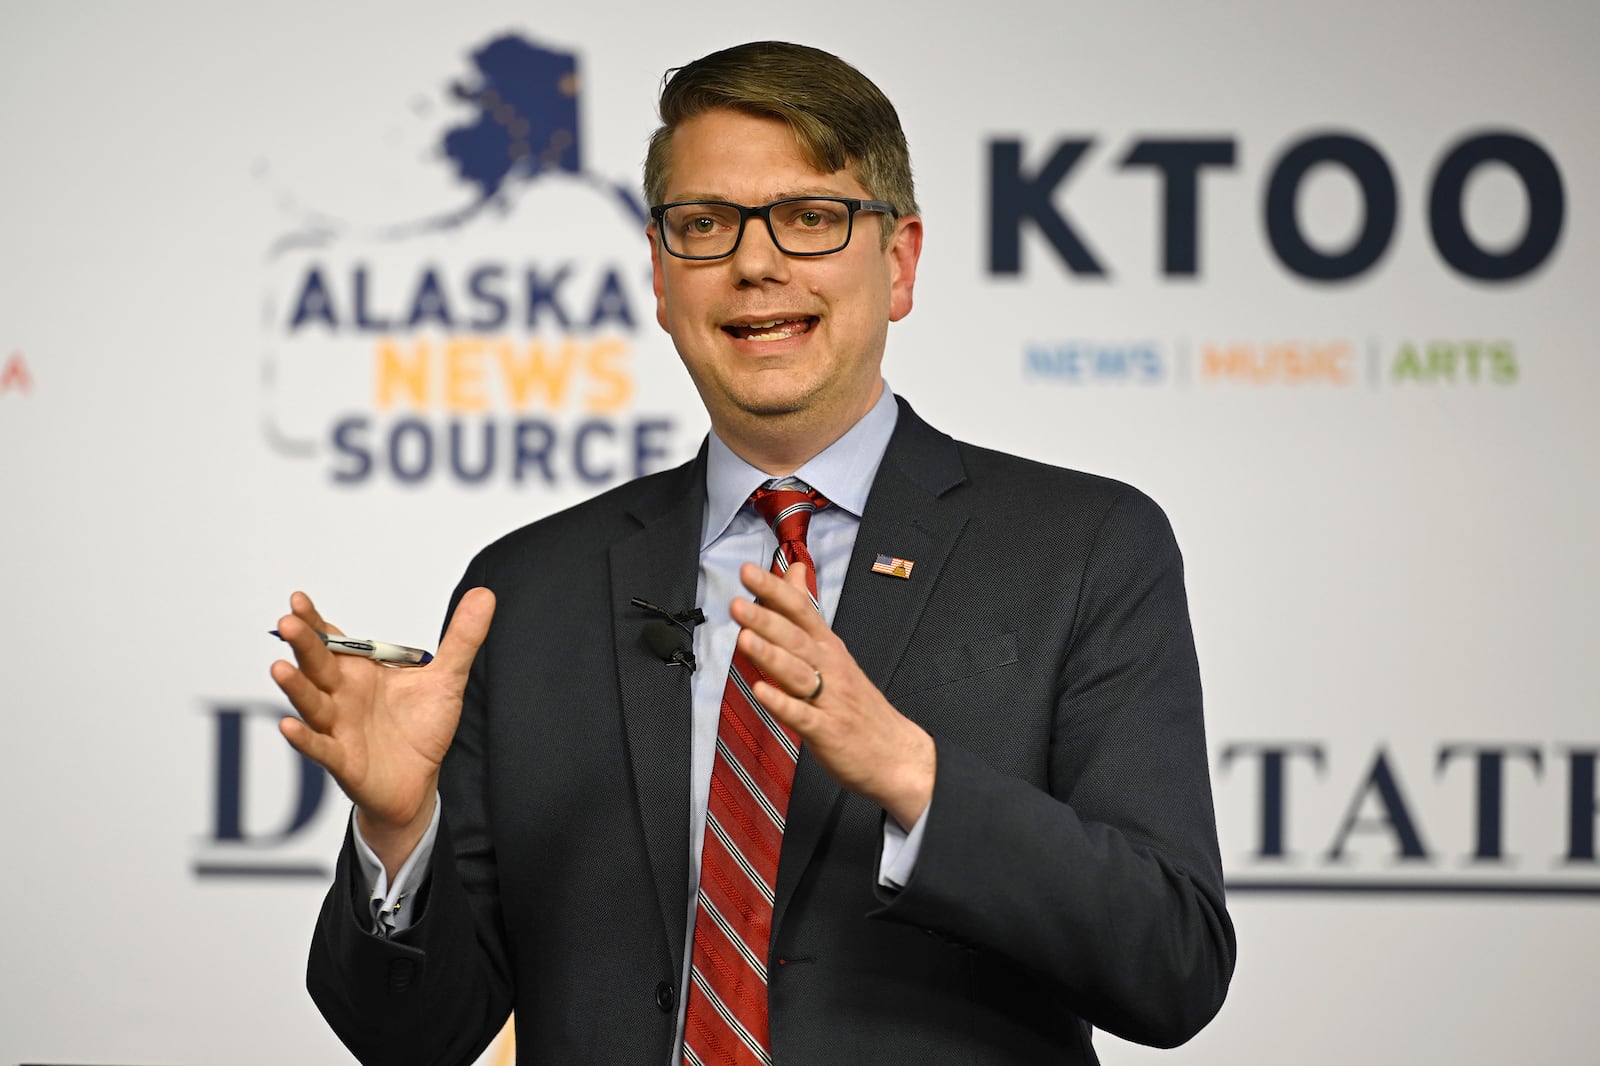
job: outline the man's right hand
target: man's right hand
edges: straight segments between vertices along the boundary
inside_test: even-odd
[[[362,835],[393,878],[424,833],[432,817],[440,766],[458,725],[469,668],[489,628],[495,605],[493,592],[474,587],[459,602],[433,661],[425,667],[388,667],[361,657],[333,654],[316,635],[342,633],[322,618],[308,596],[298,591],[291,596],[291,613],[278,621],[278,633],[292,646],[298,666],[282,660],[272,663],[271,675],[301,716],[281,719],[280,731],[295,749],[325,767],[355,804]]]

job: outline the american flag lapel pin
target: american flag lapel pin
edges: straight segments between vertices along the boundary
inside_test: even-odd
[[[878,554],[874,563],[871,568],[871,572],[905,579],[909,579],[915,561],[890,556],[885,554]]]

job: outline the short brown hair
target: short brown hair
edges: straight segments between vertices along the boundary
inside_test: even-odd
[[[794,131],[802,155],[818,172],[833,173],[850,167],[870,196],[890,203],[901,217],[918,213],[907,144],[896,111],[882,91],[850,64],[825,51],[792,43],[770,41],[749,43],[719,51],[666,74],[658,104],[662,126],[651,136],[644,167],[644,189],[650,205],[665,202],[672,132],[681,124],[711,109],[726,108],[782,120]],[[892,221],[885,219],[885,237],[893,230]]]

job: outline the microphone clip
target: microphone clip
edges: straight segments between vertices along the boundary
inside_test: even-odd
[[[634,597],[630,601],[632,605],[660,616],[645,625],[641,635],[650,651],[666,664],[684,667],[692,673],[696,668],[696,661],[692,651],[680,646],[680,638],[673,631],[672,626],[677,627],[692,637],[693,627],[706,621],[703,612],[697,608],[675,613],[641,598]]]
[[[698,607],[674,614],[665,608],[638,597],[630,599],[631,605],[646,610],[659,616],[692,636],[693,627],[704,623],[706,618]]]

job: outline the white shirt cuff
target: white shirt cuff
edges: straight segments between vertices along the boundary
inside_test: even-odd
[[[930,802],[909,832],[904,830],[893,817],[886,816],[884,820],[884,837],[879,872],[879,886],[897,891],[903,889],[913,875],[921,842],[931,806]]]
[[[439,825],[440,803],[437,795],[434,811],[425,833],[390,884],[384,866],[361,835],[354,807],[351,814],[351,825],[357,861],[368,887],[374,934],[387,937],[409,928],[413,920],[412,910],[404,906],[406,899],[414,893],[426,876]]]

